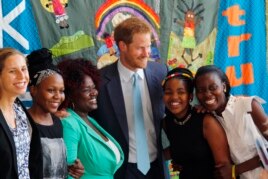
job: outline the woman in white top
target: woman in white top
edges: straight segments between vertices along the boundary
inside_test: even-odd
[[[212,111],[223,127],[226,133],[229,145],[231,157],[235,165],[222,167],[218,166],[218,174],[220,175],[234,178],[240,175],[240,179],[255,179],[259,178],[262,168],[260,163],[255,145],[256,138],[259,138],[268,148],[267,138],[268,140],[268,121],[267,116],[260,104],[264,102],[263,100],[255,96],[250,97],[238,96],[237,97],[230,95],[230,84],[228,79],[224,72],[215,66],[211,65],[205,66],[199,68],[196,74],[195,79],[196,94],[198,99],[202,106],[206,108],[208,111]]]

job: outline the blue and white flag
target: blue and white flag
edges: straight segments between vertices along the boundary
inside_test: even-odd
[[[33,15],[31,5],[29,0],[0,0],[0,47],[12,47],[17,49],[26,55],[32,51],[41,47],[41,45],[36,24]]]
[[[11,47],[17,49],[24,54],[28,54],[32,51],[41,48],[41,44],[35,20],[32,11],[31,5],[29,0],[0,0],[0,48],[7,47]],[[21,96],[20,98],[27,108],[31,106],[31,98],[28,90],[25,95]]]

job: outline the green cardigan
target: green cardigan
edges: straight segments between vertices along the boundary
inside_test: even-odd
[[[116,171],[122,164],[124,159],[124,155],[122,150],[120,146],[111,135],[110,135],[92,118],[88,116],[88,120],[104,135],[116,145],[120,153],[120,160],[118,164],[116,162],[116,158],[114,153],[111,149],[99,135],[90,127],[86,123],[81,117],[72,110],[68,109],[67,111],[70,115],[62,120],[63,128],[63,137],[66,145],[67,151],[67,161],[69,166],[74,163],[75,159],[79,158],[85,168],[85,172],[81,179],[113,179],[113,176]]]

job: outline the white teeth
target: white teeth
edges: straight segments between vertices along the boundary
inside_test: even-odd
[[[171,102],[170,105],[170,107],[177,107],[181,105],[181,103],[179,102]]]
[[[205,101],[206,104],[210,104],[209,105],[214,103],[215,101],[215,99],[213,99]]]
[[[25,83],[23,82],[19,83],[16,83],[15,86],[20,87],[24,87],[25,85]]]
[[[181,103],[176,102],[172,102],[171,104],[172,106],[176,106],[180,104]]]
[[[94,98],[89,101],[91,102],[96,102],[96,98]]]
[[[60,104],[57,102],[52,102],[51,104],[56,105]]]

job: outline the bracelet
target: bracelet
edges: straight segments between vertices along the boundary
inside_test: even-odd
[[[232,179],[236,179],[236,176],[235,171],[236,165],[232,165]]]

